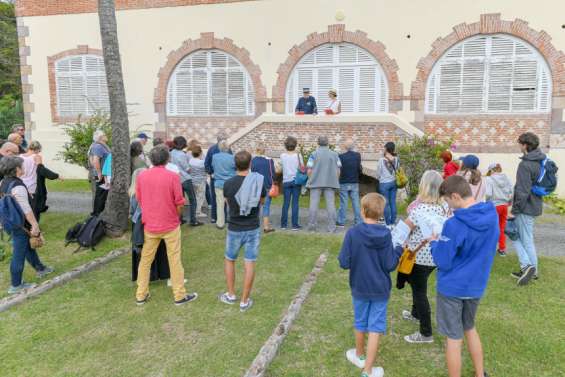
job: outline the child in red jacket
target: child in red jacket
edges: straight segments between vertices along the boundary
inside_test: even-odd
[[[444,172],[443,177],[444,179],[448,178],[448,177],[456,174],[459,169],[459,165],[453,161],[452,160],[452,153],[448,150],[444,150],[446,151],[441,152],[440,156],[441,158],[444,162],[445,163],[443,169]]]

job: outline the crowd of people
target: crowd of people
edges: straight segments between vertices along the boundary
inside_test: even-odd
[[[353,209],[353,221],[345,236],[339,258],[340,267],[350,270],[356,347],[346,352],[347,359],[364,370],[362,376],[381,376],[384,370],[374,366],[380,336],[385,333],[387,308],[392,286],[390,273],[397,268],[402,252],[414,260],[409,273],[398,273],[396,285],[401,290],[408,282],[412,291],[412,308],[401,313],[403,319],[419,324],[419,330],[404,337],[407,343],[433,343],[433,327],[427,289],[430,275],[437,269],[437,328],[447,339],[446,357],[450,376],[460,376],[462,338],[466,338],[477,376],[485,376],[480,339],[473,321],[486,287],[495,255],[506,256],[505,222],[514,221],[519,236],[513,241],[520,261],[520,270],[512,274],[521,286],[540,276],[533,236],[534,221],[542,212],[542,198],[531,192],[540,172],[540,163],[547,157],[539,150],[539,138],[531,132],[520,135],[518,143],[523,153],[513,188],[500,163],[490,163],[486,176],[481,175],[479,158],[474,155],[463,156],[457,164],[448,150],[437,156],[445,162],[443,172],[427,171],[422,175],[417,198],[407,207],[407,218],[402,222],[408,229],[407,238],[399,244],[393,237],[396,223],[397,173],[402,164],[393,142],[386,143],[377,165],[378,189],[360,199],[361,157],[351,139],[345,141],[339,154],[330,148],[327,136],[319,136],[317,149],[305,157],[299,151],[297,138],[290,136],[284,141],[284,150],[278,160],[268,157],[264,148],[257,148],[253,154],[245,150],[233,154],[226,134],[219,133],[215,144],[204,154],[202,144],[179,135],[169,142],[156,138],[148,155],[143,150],[149,139],[145,132],[138,135],[130,146],[131,162],[130,212],[132,223],[132,280],[137,281],[136,303],[143,306],[150,298],[149,281],[167,279],[172,289],[175,306],[195,301],[199,294],[187,292],[182,259],[181,225],[202,226],[206,218],[220,230],[227,226],[224,257],[226,291],[217,297],[220,302],[231,306],[238,302],[235,285],[235,261],[244,249],[244,279],[238,306],[243,313],[254,305],[251,296],[262,235],[276,231],[270,219],[271,200],[282,193],[283,199],[280,229],[300,230],[300,198],[304,190],[309,190],[308,230],[317,232],[320,201],[323,196],[326,206],[327,231],[331,233],[346,225],[349,200]],[[54,270],[43,264],[29,240],[40,235],[39,215],[47,210],[45,179],[63,179],[44,166],[39,141],[25,141],[25,129],[18,125],[0,148],[0,193],[13,195],[26,218],[22,229],[9,229],[14,250],[10,268],[12,282],[9,293],[17,293],[32,286],[21,279],[26,259],[42,278]],[[96,131],[88,152],[89,172],[93,195],[93,217],[102,213],[112,181],[111,154],[105,133]],[[430,235],[426,223],[430,217],[442,219],[443,229]],[[335,208],[335,194],[340,198],[339,210]]]

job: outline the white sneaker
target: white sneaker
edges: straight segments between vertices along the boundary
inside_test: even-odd
[[[383,377],[384,375],[384,369],[381,367],[373,367],[372,372],[370,377]]]
[[[351,362],[354,365],[359,368],[364,368],[365,364],[365,357],[364,355],[360,357],[356,355],[356,349],[350,349],[346,351],[346,356],[347,360]]]
[[[409,343],[433,343],[433,337],[431,336],[428,337],[424,336],[419,332],[415,332],[415,333],[408,335],[404,337],[405,341]]]
[[[167,286],[169,287],[173,286],[172,285],[171,279],[167,279]],[[185,285],[187,283],[187,279],[185,277],[184,281]]]
[[[406,310],[403,310],[402,313],[402,318],[405,320],[416,322],[419,322],[419,320],[412,315],[410,311]]]

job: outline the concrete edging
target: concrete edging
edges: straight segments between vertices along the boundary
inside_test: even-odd
[[[298,293],[294,298],[289,306],[280,322],[275,328],[272,334],[260,350],[258,354],[243,377],[263,377],[269,366],[276,356],[279,348],[288,334],[293,323],[300,312],[302,306],[309,294],[313,286],[316,282],[319,274],[323,269],[328,259],[329,253],[326,251],[319,256],[312,270],[305,279]]]
[[[24,291],[18,294],[6,297],[0,300],[0,313],[12,307],[25,301],[30,298],[35,297],[53,288],[64,284],[81,275],[107,263],[131,251],[129,248],[111,250],[109,253],[84,264],[44,282],[33,288]]]

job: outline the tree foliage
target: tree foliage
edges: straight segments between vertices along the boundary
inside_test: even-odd
[[[0,139],[6,139],[11,132],[13,125],[18,124],[23,124],[24,120],[23,113],[23,108],[21,100],[17,99],[12,95],[6,95],[0,98]]]
[[[19,61],[19,52],[15,13],[14,12],[14,5],[6,3],[0,2],[0,98],[10,95],[15,99],[21,99],[21,85]]]
[[[442,172],[443,168],[443,162],[440,157],[441,152],[445,150],[452,150],[456,148],[451,141],[439,141],[428,135],[421,137],[414,137],[403,141],[397,146],[397,150],[401,164],[408,178],[408,184],[406,188],[409,202],[414,200],[418,194],[419,183],[424,172],[428,170],[436,170]]]
[[[111,138],[112,134],[110,121],[107,115],[103,114],[98,114],[84,121],[79,118],[75,124],[65,126],[64,131],[67,136],[69,141],[63,145],[63,150],[58,154],[58,158],[62,159],[64,162],[80,166],[88,170],[88,151],[93,141],[93,135],[96,130],[103,130],[108,137],[108,145],[111,145]]]

